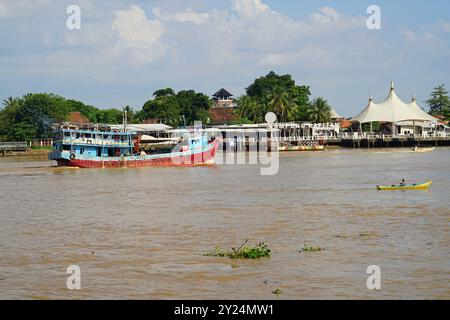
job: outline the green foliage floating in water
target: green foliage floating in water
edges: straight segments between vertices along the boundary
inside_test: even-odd
[[[217,247],[211,252],[205,254],[205,256],[226,257],[233,259],[257,259],[265,257],[269,257],[271,252],[267,245],[263,242],[259,243],[255,246],[248,246],[247,244],[248,240],[246,240],[242,246],[238,249],[233,248],[230,250],[223,249],[219,247]]]
[[[280,295],[282,292],[283,291],[279,288],[276,288],[272,293],[276,295]]]
[[[322,251],[322,248],[318,246],[312,246],[307,244],[307,241],[304,241],[304,245],[302,249],[301,248],[301,252],[311,253],[315,252],[319,252]]]

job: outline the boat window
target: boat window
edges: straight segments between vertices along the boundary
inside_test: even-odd
[[[83,154],[85,150],[85,148],[80,148],[80,154]]]
[[[71,149],[70,145],[63,145],[63,150],[66,151],[70,151]]]

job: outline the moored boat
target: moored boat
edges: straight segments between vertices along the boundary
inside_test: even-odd
[[[133,132],[113,130],[107,126],[99,126],[85,128],[61,127],[55,130],[54,147],[48,158],[57,162],[58,166],[66,166],[86,168],[125,168],[159,166],[189,166],[213,164],[219,140],[214,138],[208,139],[206,135],[199,132],[188,135],[172,148],[155,148],[147,152],[140,148],[140,136]]]
[[[288,144],[282,145],[278,147],[278,151],[282,152],[287,151],[322,151],[325,149],[323,144],[315,143],[307,143],[309,144],[290,145]]]
[[[377,190],[425,190],[429,188],[432,183],[432,181],[428,181],[428,182],[421,184],[406,185],[404,186],[400,185],[382,186],[377,186]]]
[[[436,148],[434,147],[418,147],[416,146],[412,148],[412,151],[417,152],[430,152],[434,150]]]

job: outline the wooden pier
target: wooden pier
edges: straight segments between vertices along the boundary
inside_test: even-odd
[[[357,148],[364,148],[403,147],[426,146],[450,146],[450,136],[428,136],[416,135],[400,136],[378,135],[364,135],[366,136],[348,137],[344,137],[340,138],[338,144],[344,147]]]
[[[6,156],[8,152],[23,152],[27,151],[28,147],[28,143],[26,142],[0,142],[0,153],[2,156]]]
[[[450,146],[450,136],[424,136],[420,135],[412,136],[367,135],[340,135],[342,136],[324,137],[284,137],[264,138],[260,140],[247,138],[238,140],[234,138],[227,138],[223,140],[223,151],[228,152],[245,152],[251,149],[257,151],[266,149],[272,142],[281,147],[314,146],[318,145],[329,146],[338,146],[346,148],[388,148],[407,147],[411,148],[415,146]]]

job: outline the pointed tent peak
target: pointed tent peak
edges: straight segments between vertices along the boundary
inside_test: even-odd
[[[392,81],[391,80],[391,85],[390,90],[393,91],[395,90],[394,82]]]
[[[412,96],[412,103],[416,102],[416,96],[414,93]]]
[[[373,96],[371,93],[369,96],[369,103],[372,102],[373,102]]]

